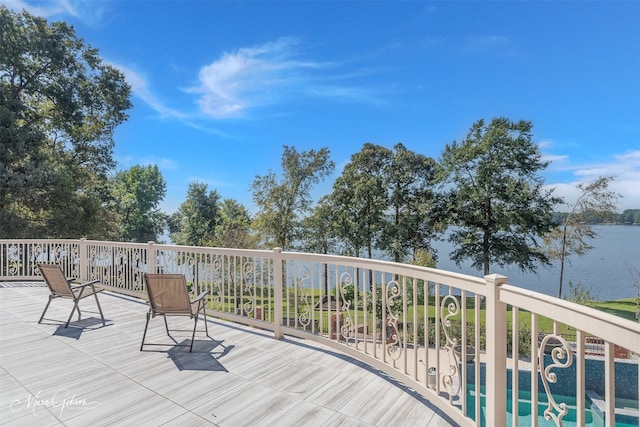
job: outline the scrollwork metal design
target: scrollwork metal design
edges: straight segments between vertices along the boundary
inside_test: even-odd
[[[141,291],[143,288],[143,273],[144,275],[143,266],[145,265],[145,261],[143,256],[143,252],[139,249],[135,249],[133,253],[132,260],[133,269],[132,276],[132,285],[133,290],[137,291]]]
[[[449,347],[452,349],[457,345],[458,341],[458,337],[452,337],[451,331],[452,323],[451,319],[458,315],[460,311],[460,304],[458,300],[455,296],[451,295],[447,295],[442,299],[441,306],[441,311],[443,312],[447,311],[448,313],[442,317],[442,323],[444,334],[445,332],[446,343],[445,347]]]
[[[216,307],[220,310],[224,309],[223,308],[223,302],[222,298],[223,294],[223,265],[221,257],[217,256],[211,264],[212,288],[211,298],[211,302],[214,308]]]
[[[310,294],[308,289],[309,283],[310,285],[311,274],[308,266],[303,266],[298,269],[296,280],[296,290],[297,298],[295,304],[296,322],[306,329],[311,324],[311,311]]]
[[[70,269],[71,267],[70,275],[74,277],[81,277],[80,270],[80,258],[79,249],[78,245],[73,244],[67,247],[68,252],[68,256],[69,256],[71,260],[71,264]]]
[[[388,282],[386,288],[386,308],[387,312],[384,324],[386,329],[386,338],[385,347],[387,354],[394,360],[399,359],[402,353],[402,345],[400,335],[398,329],[398,310],[394,310],[395,306],[402,303],[402,288],[398,282],[391,280],[393,281]]]
[[[247,295],[247,300],[243,301],[242,308],[243,312],[248,316],[254,311],[254,304],[255,300],[254,295],[254,287],[252,286],[255,268],[253,263],[251,259],[247,259],[244,263],[242,268],[243,276],[243,283],[242,290],[243,300],[245,295]]]
[[[20,262],[20,257],[21,249],[18,244],[9,244],[7,248],[7,260],[8,264],[7,269],[7,274],[10,276],[14,276],[18,275]]]
[[[90,245],[88,249],[88,258],[87,260],[89,268],[89,272],[88,272],[90,280],[97,280],[98,278],[97,270],[96,255],[96,248],[94,245]]]
[[[544,413],[545,420],[553,420],[557,426],[562,426],[562,418],[567,414],[569,410],[565,402],[558,403],[551,393],[549,383],[556,383],[557,379],[557,375],[550,371],[555,368],[562,369],[570,367],[573,363],[573,359],[570,347],[566,340],[560,336],[551,334],[545,336],[540,342],[538,352],[541,379],[548,399],[548,406]],[[545,350],[547,345],[559,343],[559,345],[552,348],[550,355],[552,359],[552,363],[545,367]]]
[[[66,253],[65,248],[62,244],[58,244],[53,246],[50,250],[53,256],[53,262],[57,264],[61,264],[63,260],[64,254]],[[41,256],[42,255],[36,252],[34,255],[34,260],[37,262],[40,258]]]
[[[341,337],[347,340],[355,339],[356,333],[353,319],[352,318],[350,310],[352,302],[347,295],[347,287],[354,286],[353,277],[349,272],[343,272],[340,276],[339,283],[337,284],[338,294],[340,298],[337,306],[344,317],[340,329]]]
[[[125,288],[125,271],[128,269],[127,264],[128,259],[127,254],[123,248],[114,248],[112,258],[113,256],[113,263],[112,267],[113,271],[115,286],[119,288]]]
[[[450,397],[459,394],[461,387],[460,359],[454,350],[459,342],[458,338],[453,336],[451,331],[452,325],[452,318],[456,317],[460,312],[460,301],[453,295],[449,294],[444,297],[441,302],[441,311],[447,313],[441,319],[442,326],[445,336],[446,342],[444,349],[449,356],[449,371],[441,373],[442,383],[449,391]]]

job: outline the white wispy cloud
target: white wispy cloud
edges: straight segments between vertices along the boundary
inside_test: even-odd
[[[34,15],[42,17],[48,17],[57,15],[63,13],[74,14],[72,9],[70,6],[68,1],[52,1],[48,3],[41,3],[37,6],[23,0],[3,0],[3,3],[7,8],[16,12],[21,12],[23,9]]]
[[[550,162],[549,169],[551,171],[562,170],[566,169],[569,161],[569,156],[562,154],[553,154],[550,152],[554,147],[554,142],[549,140],[544,140],[537,143],[537,145],[542,153],[541,160],[546,162]]]
[[[610,184],[610,189],[622,195],[619,205],[624,209],[629,208],[640,209],[640,150],[631,150],[622,154],[614,155],[612,161],[578,167],[575,172],[582,182],[591,182],[600,176],[611,175],[615,177],[614,181]]]
[[[587,184],[602,176],[612,176],[616,177],[608,188],[622,196],[618,201],[619,210],[640,208],[640,150],[631,150],[621,154],[614,155],[610,161],[584,164],[569,164],[569,156],[563,156],[567,162],[565,169],[572,172],[574,179],[569,182],[551,184],[547,187],[555,188],[555,193],[565,198],[567,204],[573,204],[579,196],[579,192],[576,187],[579,184]]]
[[[155,94],[151,89],[147,79],[140,73],[125,65],[112,62],[108,64],[121,71],[124,75],[126,80],[131,86],[134,95],[141,99],[162,116],[183,119],[187,118],[187,114],[184,113],[166,106]]]
[[[275,41],[256,46],[241,48],[233,52],[224,53],[218,60],[200,69],[199,76],[199,85],[188,89],[188,91],[199,95],[199,106],[204,114],[218,119],[238,117],[250,109],[274,104],[286,99],[292,99],[296,96],[309,97],[320,97],[357,102],[369,102],[376,97],[366,89],[345,85],[328,85],[321,83],[330,76],[317,77],[314,72],[335,67],[337,64],[298,60],[300,40],[290,37],[284,37]]]
[[[542,160],[545,161],[551,162],[552,167],[556,169],[558,169],[558,165],[561,165],[565,163],[569,158],[569,156],[565,155],[556,155],[548,154],[546,155],[542,155]]]
[[[228,139],[233,137],[219,130],[198,122],[197,113],[183,111],[167,106],[152,89],[148,79],[142,74],[125,65],[112,62],[107,63],[121,71],[125,76],[126,81],[131,85],[133,95],[140,99],[159,114],[161,118],[177,119],[185,125],[194,129],[211,134],[220,136]]]
[[[99,2],[93,1],[91,2],[79,0],[50,0],[46,2],[38,2],[36,3],[23,0],[3,0],[3,4],[13,11],[19,12],[25,10],[34,15],[46,18],[53,18],[59,16],[69,15],[74,17],[91,27],[100,27],[104,22],[106,11],[109,7],[108,2]]]

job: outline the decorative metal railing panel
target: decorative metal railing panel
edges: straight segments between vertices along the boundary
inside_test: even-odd
[[[605,426],[614,426],[616,397],[627,397],[628,390],[620,387],[621,380],[631,380],[637,401],[639,378],[636,353],[640,353],[640,325],[570,303],[505,284],[506,278],[491,275],[483,279],[440,270],[382,261],[294,252],[247,250],[76,240],[0,240],[0,280],[39,280],[38,262],[59,263],[68,276],[98,280],[110,290],[145,297],[144,272],[184,273],[193,293],[209,290],[208,312],[215,316],[271,330],[277,338],[287,334],[321,342],[369,364],[415,389],[461,425],[506,425],[507,416],[515,427],[528,414],[540,414],[540,419],[529,415],[531,426],[547,420],[558,426],[568,419],[582,425],[603,414]],[[616,375],[623,354],[636,358],[626,363],[636,368],[631,375]],[[602,374],[596,382],[587,370],[594,363],[602,364]],[[596,346],[601,357],[593,356]]]
[[[27,241],[19,240],[0,240],[0,277],[12,280],[27,280],[40,275],[37,265],[39,263],[55,263],[61,265],[70,276],[77,276],[79,273],[79,242],[76,240],[31,240]]]

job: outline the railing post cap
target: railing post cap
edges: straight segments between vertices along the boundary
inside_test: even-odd
[[[151,245],[155,244],[155,241],[148,241],[147,244]]]
[[[273,251],[278,253],[282,252],[282,248],[279,247],[275,247],[273,250]]]
[[[490,274],[492,275],[488,275],[484,276],[485,281],[493,284],[499,286],[508,283],[508,278],[509,277],[498,274]]]

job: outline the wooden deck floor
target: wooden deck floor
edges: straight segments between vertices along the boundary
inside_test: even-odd
[[[446,426],[454,425],[434,407],[409,389],[358,361],[312,342],[293,338],[275,340],[270,332],[213,319],[208,320],[210,339],[202,333],[196,335],[193,354],[185,347],[147,347],[140,353],[139,346],[145,320],[146,305],[138,300],[109,293],[99,294],[107,325],[103,326],[96,311],[93,299],[82,300],[83,320],[73,322],[66,330],[58,320],[37,321],[47,300],[47,289],[39,285],[0,283],[0,426],[95,426],[118,425],[185,426],[217,425],[222,426]],[[53,300],[46,317],[50,319],[66,319],[72,306],[68,300]],[[152,319],[149,329],[148,341],[170,343],[161,319]],[[189,328],[188,319],[170,319],[170,327]],[[177,342],[188,342],[190,333],[175,334]]]

